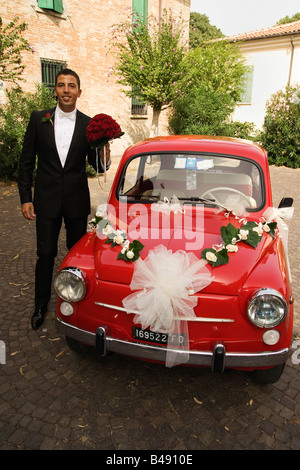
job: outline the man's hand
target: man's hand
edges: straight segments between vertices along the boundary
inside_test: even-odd
[[[23,203],[21,210],[24,217],[28,220],[34,220],[35,218],[35,216],[34,207],[32,203],[25,203],[24,205]]]

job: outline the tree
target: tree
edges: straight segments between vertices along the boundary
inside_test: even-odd
[[[177,134],[194,134],[235,136],[249,138],[249,134],[254,131],[254,125],[249,122],[244,124],[230,121],[230,117],[241,95],[244,76],[246,69],[245,60],[237,44],[231,44],[225,41],[219,41],[204,45],[191,51],[185,59],[191,71],[190,84],[190,92],[173,101],[173,111],[169,121],[171,131]]]
[[[208,41],[212,39],[219,38],[224,36],[220,29],[215,26],[210,24],[210,21],[207,15],[195,12],[191,12],[190,17],[190,28],[189,32],[190,38],[190,48],[194,48],[200,46],[204,41]]]
[[[23,73],[24,66],[22,63],[22,53],[25,51],[35,52],[29,42],[21,35],[28,27],[25,22],[18,24],[19,18],[17,15],[14,19],[5,26],[4,27],[2,19],[0,16],[0,79],[5,81],[12,82],[16,84],[24,79],[19,76]]]
[[[151,135],[158,135],[158,129],[159,117],[162,110],[169,106],[176,97],[183,92],[189,81],[189,73],[184,60],[187,50],[183,37],[183,25],[181,20],[177,21],[165,11],[159,22],[153,17],[148,17],[147,21],[141,20],[137,14],[129,21],[114,27],[112,44],[117,60],[115,72],[119,76],[118,81],[124,87],[122,91],[128,96],[138,98],[140,102],[148,103],[153,109],[153,118],[151,130]]]
[[[22,91],[20,87],[14,87],[9,91],[7,91],[7,101],[4,105],[0,105],[0,152],[1,156],[0,161],[0,179],[5,180],[13,180],[17,178],[18,163],[22,147],[25,132],[32,111],[45,109],[55,106],[56,102],[52,92],[43,85],[36,85],[36,89],[35,93],[26,93]]]
[[[266,104],[266,113],[264,126],[260,138],[262,144],[268,153],[269,163],[279,166],[284,165],[288,167],[296,168],[300,168],[300,85],[287,86],[272,95]]]
[[[280,19],[276,24],[279,25],[288,23],[293,22],[300,20],[300,12],[297,13],[295,13],[292,17],[286,16],[285,17]]]

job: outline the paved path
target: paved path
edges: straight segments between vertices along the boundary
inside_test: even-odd
[[[0,262],[1,271],[0,344],[6,347],[6,364],[0,364],[0,449],[61,449],[144,450],[261,449],[300,449],[300,365],[292,361],[292,352],[297,359],[296,349],[292,350],[282,378],[274,385],[263,386],[253,383],[245,373],[232,371],[221,376],[212,375],[209,371],[201,369],[179,368],[170,369],[115,355],[104,358],[98,358],[94,351],[86,351],[81,357],[70,351],[55,327],[55,299],[54,295],[44,327],[36,332],[31,330],[29,321],[33,308],[33,273],[35,262],[34,224],[24,220],[20,214],[17,186],[0,184],[1,233]],[[295,218],[290,225],[290,257],[292,269],[296,312],[294,331],[295,337],[300,337],[300,247],[299,243],[300,225],[300,194],[299,190],[300,170],[281,168],[271,168],[275,207],[284,195],[295,197]],[[100,201],[98,183],[94,180],[90,182],[94,208]],[[57,265],[65,254],[64,239],[62,235]]]

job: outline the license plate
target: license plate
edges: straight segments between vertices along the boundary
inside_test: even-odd
[[[155,332],[148,329],[143,329],[134,326],[132,329],[132,336],[134,339],[151,343],[166,345],[168,345],[168,334],[159,332]],[[183,334],[171,333],[169,344],[176,346],[186,346],[186,336],[187,335]]]

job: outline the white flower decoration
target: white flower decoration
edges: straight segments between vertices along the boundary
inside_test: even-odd
[[[270,230],[270,228],[268,224],[264,224],[262,227],[262,228],[265,232],[269,232]]]
[[[115,237],[113,238],[113,242],[120,245],[124,242],[125,238],[123,236],[123,232],[122,232],[119,230],[118,229],[115,233]]]
[[[238,250],[238,246],[234,244],[228,244],[226,247],[227,251],[230,252],[237,252]]]
[[[133,251],[129,250],[128,250],[126,254],[127,258],[129,259],[133,259],[134,257],[135,256]]]
[[[263,230],[264,232],[263,226],[260,222],[258,225],[258,226],[253,228],[252,230],[255,232],[257,232],[258,235],[261,236],[263,235]]]
[[[107,224],[106,227],[105,226],[102,230],[102,234],[106,235],[107,236],[112,233],[114,232],[113,227],[109,224]]]
[[[217,261],[217,257],[214,253],[209,251],[210,252],[207,252],[205,256],[206,256],[206,259],[211,262],[215,262]]]
[[[241,229],[239,232],[239,236],[241,240],[247,240],[248,234],[249,236],[249,230],[247,230]]]

